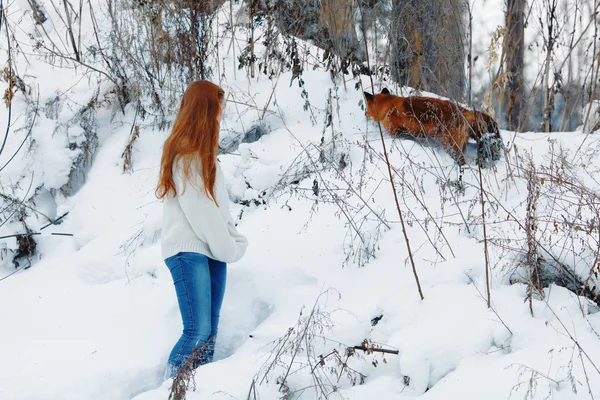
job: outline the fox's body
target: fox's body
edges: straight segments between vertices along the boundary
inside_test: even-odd
[[[430,138],[440,143],[461,166],[465,164],[464,152],[469,138],[476,140],[478,144],[478,163],[483,156],[497,161],[500,156],[501,139],[497,123],[488,115],[479,111],[472,111],[446,100],[426,97],[398,97],[391,94],[384,88],[381,94],[374,95],[364,92],[367,105],[367,115],[375,122],[381,122],[382,126],[393,136],[401,136],[405,135],[417,138]],[[494,140],[492,145],[483,146],[485,133],[491,134]],[[485,156],[481,154],[484,150],[488,153]]]

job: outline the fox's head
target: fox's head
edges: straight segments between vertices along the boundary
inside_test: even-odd
[[[391,94],[387,88],[383,88],[380,94],[374,95],[367,92],[363,92],[365,99],[367,107],[366,115],[370,118],[376,122],[380,121],[385,115],[387,111],[387,100]],[[379,111],[379,113],[376,112]]]

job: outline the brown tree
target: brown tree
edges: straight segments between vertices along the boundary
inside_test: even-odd
[[[465,28],[464,24],[463,9],[459,0],[394,0],[392,13],[390,41],[392,48],[390,60],[393,78],[400,84],[445,95],[457,99],[464,99],[465,80],[464,65],[465,57],[464,34]]]
[[[513,130],[518,130],[522,126],[523,86],[524,52],[524,16],[525,0],[508,0],[506,15],[506,26],[507,30],[506,37],[504,41],[504,49],[506,68],[508,75],[508,79],[506,83],[506,97],[508,129]]]

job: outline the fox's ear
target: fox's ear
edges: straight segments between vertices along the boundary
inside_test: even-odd
[[[388,89],[384,87],[381,92],[381,94],[391,94],[389,90]]]
[[[367,92],[363,92],[364,96],[367,100],[369,100],[373,98],[373,95]]]

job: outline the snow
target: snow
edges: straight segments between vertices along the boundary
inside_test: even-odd
[[[326,71],[306,69],[302,76],[311,106],[306,112],[297,79],[290,86],[291,73],[281,74],[277,85],[263,76],[250,80],[243,71],[226,71],[220,83],[231,97],[224,116],[221,141],[244,132],[260,120],[267,102],[269,106],[262,123],[269,133],[254,143],[241,144],[236,152],[220,156],[239,229],[250,241],[244,259],[229,266],[215,361],[198,369],[188,399],[246,399],[254,381],[258,399],[282,399],[278,381],[293,363],[286,383],[292,398],[319,398],[314,379],[319,376],[331,397],[357,400],[417,397],[425,399],[590,398],[600,391],[600,373],[592,363],[600,359],[600,314],[596,305],[555,284],[544,289],[544,298],[534,298],[531,316],[524,283],[512,283],[522,264],[512,252],[490,245],[492,309],[486,305],[485,265],[480,218],[479,182],[474,143],[468,146],[464,194],[452,187],[459,170],[444,150],[411,141],[385,138],[424,300],[419,297],[384,160],[379,131],[363,117],[362,92],[348,75],[347,89],[335,87]],[[168,133],[141,122],[139,139],[134,144],[132,173],[124,173],[121,155],[129,140],[136,111],[130,104],[121,115],[105,103],[96,116],[99,147],[83,187],[69,196],[55,190],[66,184],[73,160],[77,157],[68,145],[81,140],[81,130],[72,121],[94,93],[82,71],[54,67],[35,59],[24,71],[40,84],[40,105],[61,96],[55,115],[40,114],[31,135],[36,146],[19,154],[0,177],[17,198],[30,198],[26,188],[42,187],[35,197],[37,208],[54,218],[68,212],[63,222],[35,236],[41,256],[31,267],[0,281],[0,399],[127,399],[144,400],[167,399],[172,380],[162,381],[167,357],[180,332],[181,322],[171,277],[160,256],[161,205],[154,196],[162,143]],[[595,191],[599,139],[581,132],[519,133],[501,131],[512,162],[503,159],[492,169],[482,170],[484,186],[504,207],[487,204],[488,238],[522,243],[524,234],[508,216],[525,217],[527,186],[524,173],[514,157],[528,152],[542,171],[559,147],[578,160],[576,174]],[[399,355],[356,352],[342,372],[332,356],[311,376],[308,364],[336,349],[344,361],[346,347],[359,345],[366,339]],[[312,340],[294,355],[295,346],[281,353],[281,362],[267,369],[283,336],[299,337],[305,328]],[[20,91],[12,105],[15,127],[27,127],[26,103]],[[0,166],[12,155],[27,132],[23,129],[10,136]],[[333,127],[323,128],[330,88],[333,96]],[[22,223],[13,222],[0,227],[1,236],[23,231]],[[42,215],[30,213],[27,225],[38,229],[48,222]],[[553,207],[570,207],[560,201],[539,204],[540,215]],[[1,261],[0,278],[15,271],[11,261]],[[0,242],[6,255],[17,246],[13,237]],[[366,376],[364,384],[353,385],[350,369]],[[595,255],[577,251],[579,266]],[[13,25],[28,5],[24,2],[11,18]],[[336,167],[343,153],[347,166],[339,171]],[[369,78],[362,76],[363,89],[371,91]],[[232,55],[226,55],[222,65],[233,65]],[[0,126],[4,126],[8,113],[1,111]],[[100,100],[106,97],[107,84],[101,86]],[[477,49],[490,40],[485,34]],[[81,40],[92,40],[88,30]],[[585,278],[585,268],[576,271]]]

